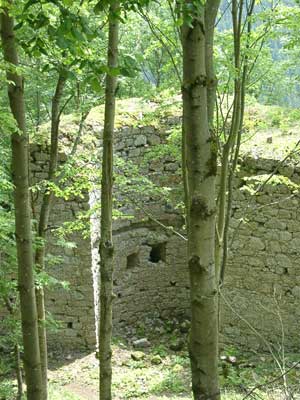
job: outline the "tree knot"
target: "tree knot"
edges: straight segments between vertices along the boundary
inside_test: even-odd
[[[194,195],[191,202],[190,211],[192,218],[195,217],[199,218],[199,217],[203,220],[207,220],[214,212],[214,210],[209,210],[208,203],[207,199],[204,196],[200,195]]]
[[[188,265],[191,273],[202,273],[207,271],[207,269],[201,263],[200,257],[197,255],[192,255],[189,259]]]

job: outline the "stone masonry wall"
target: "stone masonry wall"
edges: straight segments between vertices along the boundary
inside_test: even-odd
[[[255,159],[250,157],[243,159],[235,185],[231,231],[231,245],[225,283],[222,293],[222,341],[254,348],[267,348],[267,342],[277,347],[282,338],[282,327],[285,333],[286,347],[291,349],[300,346],[298,328],[300,321],[300,311],[297,305],[300,297],[300,222],[299,195],[292,183],[300,184],[300,167],[294,168],[288,165],[281,166],[277,172],[278,160]],[[132,218],[117,220],[114,224],[115,263],[114,289],[116,297],[114,305],[114,327],[116,333],[128,332],[131,328],[148,319],[188,314],[189,302],[189,282],[186,264],[185,242],[180,236],[183,223],[182,217],[167,198],[160,199],[145,192],[141,197],[136,193],[143,210],[124,200],[119,209]],[[86,346],[91,347],[95,342],[95,322],[93,313],[96,271],[98,262],[99,216],[95,215],[92,219],[91,242],[77,233],[71,238],[78,246],[74,249],[63,249],[54,245],[54,240],[50,238],[49,253],[62,256],[61,264],[48,267],[49,272],[56,277],[70,282],[70,291],[59,288],[49,290],[47,294],[47,307],[54,317],[62,323],[60,334],[49,334],[50,345],[62,345],[68,347]],[[163,182],[176,190],[180,187],[179,164],[171,154],[164,154],[163,158],[147,157],[154,145],[166,143],[170,128],[179,122],[177,118],[164,121],[158,129],[152,126],[140,127],[125,127],[117,129],[115,146],[117,155],[127,162],[139,166],[142,173],[156,183]],[[98,193],[92,193],[89,199],[74,200],[67,202],[57,199],[50,224],[59,225],[66,220],[73,220],[78,211],[85,209],[97,199]],[[39,148],[35,148],[32,155],[37,160],[32,166],[35,179],[45,178],[46,156]],[[261,184],[272,171],[275,171],[274,178],[264,185],[259,195],[254,195],[250,188]],[[91,124],[86,128],[99,136],[102,127]],[[179,235],[174,234],[157,223],[156,219],[165,225],[175,227]]]
[[[300,165],[281,165],[277,160],[245,158],[241,166],[241,170],[235,184],[236,189],[234,196],[233,212],[231,224],[231,248],[223,293],[222,321],[224,340],[253,349],[271,346],[279,351],[283,344],[287,349],[299,351],[300,341],[299,329],[300,317],[299,303],[300,293],[300,212],[299,199]],[[263,185],[262,190],[255,195],[254,190]],[[264,185],[272,173],[275,175]]]
[[[76,348],[90,346],[94,343],[94,321],[92,280],[91,261],[91,247],[89,238],[84,239],[79,231],[68,236],[68,241],[73,243],[77,247],[69,248],[58,245],[58,241],[54,233],[57,228],[61,227],[64,222],[73,221],[78,213],[88,209],[88,195],[84,198],[74,198],[69,201],[59,198],[55,198],[50,217],[48,229],[47,256],[47,272],[59,281],[69,282],[69,289],[65,288],[59,284],[46,288],[45,294],[46,308],[59,325],[59,330],[53,329],[48,329],[48,340],[51,347],[72,347]],[[32,185],[47,178],[48,162],[48,154],[42,147],[37,145],[31,147],[31,165]],[[34,207],[38,216],[41,199],[34,193]],[[60,154],[60,163],[65,162],[65,156]]]
[[[146,189],[142,193],[138,192],[138,186],[132,194],[144,210],[122,197],[122,188],[116,189],[117,195],[120,200],[119,210],[131,218],[120,218],[113,223],[115,256],[114,289],[116,297],[114,303],[114,328],[116,333],[130,333],[136,326],[144,321],[163,317],[187,314],[189,298],[189,280],[185,268],[186,250],[183,239],[158,224],[154,219],[158,220],[166,226],[172,226],[180,232],[183,224],[183,219],[179,212],[173,208],[171,200],[156,195]],[[170,154],[158,159],[149,155],[155,145],[166,143],[170,127],[179,120],[175,118],[166,120],[159,130],[151,126],[145,127],[125,127],[116,131],[116,156],[139,168],[142,175],[147,177],[157,184],[163,182],[173,187],[180,185],[179,163]],[[99,242],[99,215],[94,215],[92,219],[92,232],[93,264],[94,276],[99,262],[98,250]],[[93,205],[100,197],[100,193],[93,193],[90,201]],[[127,170],[132,167],[127,164]]]

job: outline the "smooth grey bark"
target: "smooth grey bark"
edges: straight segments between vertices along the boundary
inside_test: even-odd
[[[188,265],[190,277],[191,317],[191,328],[189,340],[189,353],[191,362],[193,395],[195,400],[216,400],[220,398],[218,371],[218,294],[215,275],[215,222],[216,210],[215,193],[216,167],[216,150],[213,145],[213,138],[209,128],[208,111],[207,74],[206,70],[205,7],[201,1],[186,0],[186,4],[193,10],[191,23],[184,22],[182,29],[183,63],[183,84],[182,88],[183,104],[183,118],[184,154],[186,173],[186,183],[185,191],[188,225]],[[205,6],[209,7],[210,1]]]
[[[247,26],[247,35],[245,47],[245,54],[241,62],[241,50],[242,20],[242,15],[243,1],[239,4],[234,0],[232,6],[233,31],[235,55],[235,67],[240,69],[235,81],[234,101],[234,105],[232,123],[232,127],[230,133],[235,139],[230,154],[227,154],[229,167],[229,173],[226,181],[223,176],[225,184],[222,185],[225,194],[227,191],[227,204],[224,200],[223,208],[224,222],[223,220],[222,260],[219,254],[220,272],[220,286],[224,283],[228,252],[228,236],[231,210],[232,206],[233,184],[233,180],[238,162],[241,142],[244,117],[245,105],[246,87],[248,78],[249,66],[248,64],[249,60],[248,53],[250,46],[250,36],[252,29],[252,24],[251,17],[254,11],[255,1],[253,0],[247,5],[247,12],[245,22]]]
[[[17,385],[18,389],[17,391],[16,400],[22,400],[23,396],[23,384],[22,367],[20,351],[19,345],[17,343],[14,347],[14,351],[16,363],[16,371]]]
[[[50,154],[48,174],[48,182],[53,182],[57,168],[58,148],[58,138],[60,118],[60,104],[66,80],[64,72],[61,72],[59,75],[54,95],[52,99],[51,118],[51,133]],[[43,400],[47,400],[48,396],[47,385],[48,381],[47,374],[48,367],[47,344],[45,306],[44,291],[43,287],[36,287],[36,297],[39,326],[39,340],[43,386]],[[46,231],[53,201],[53,193],[46,188],[42,198],[42,202],[39,217],[37,236],[41,239],[40,244],[35,253],[35,264],[38,273],[45,269],[45,249]]]
[[[243,24],[243,17],[244,1],[237,2],[237,0],[232,0],[232,17],[233,33],[234,55],[234,66],[236,73],[234,80],[234,98],[231,123],[229,135],[223,147],[220,178],[217,231],[216,252],[217,277],[220,284],[222,284],[224,280],[228,246],[228,233],[230,218],[232,199],[232,182],[238,161],[240,147],[244,116],[246,89],[248,74],[248,54],[250,43],[249,43],[252,26],[251,17],[254,9],[255,1],[253,0],[247,5],[247,13]],[[241,48],[243,30],[246,23],[247,27],[245,48],[245,53],[243,58]]]
[[[220,282],[221,266],[222,261],[221,259],[223,246],[225,222],[226,222],[227,195],[228,179],[231,152],[235,145],[239,130],[242,110],[241,109],[241,81],[240,77],[241,71],[241,54],[240,50],[241,42],[242,13],[243,9],[243,0],[238,5],[236,0],[232,0],[232,16],[233,30],[234,52],[234,65],[236,73],[234,81],[234,100],[230,132],[227,140],[223,147],[221,162],[220,184],[218,208],[217,235],[216,248],[216,267],[217,271],[216,276],[218,283]]]
[[[101,208],[100,245],[99,249],[100,255],[100,297],[99,301],[100,307],[99,347],[100,375],[99,388],[100,400],[111,400],[112,396],[111,392],[112,370],[111,360],[112,356],[111,344],[112,330],[113,281],[114,253],[112,234],[112,216],[113,200],[112,196],[113,180],[113,139],[115,116],[115,97],[117,85],[117,76],[108,73],[106,77],[105,104],[103,139],[102,173],[101,188]],[[107,65],[109,69],[118,67],[118,47],[119,21],[116,12],[119,7],[119,1],[112,1],[109,13],[109,30],[107,60]]]
[[[8,92],[10,107],[17,124],[18,130],[12,134],[12,166],[13,182],[15,187],[14,194],[14,198],[18,271],[18,285],[20,297],[20,304],[24,353],[23,359],[25,372],[25,377],[27,388],[27,400],[42,400],[42,380],[39,345],[38,330],[38,324],[35,293],[33,269],[33,254],[31,220],[31,214],[29,190],[28,161],[28,135],[26,132],[25,115],[24,92],[24,85],[23,78],[17,72],[15,68],[19,65],[17,49],[14,32],[14,21],[12,16],[10,16],[8,8],[3,8],[1,14],[1,35],[4,59],[8,64],[7,68]],[[8,2],[8,7],[13,3]]]
[[[214,41],[215,25],[216,19],[220,4],[220,0],[211,0],[206,4],[205,11],[205,48],[206,56],[205,60],[206,64],[207,82],[207,108],[209,129],[211,129],[214,135],[214,115],[216,98],[217,78],[215,74],[214,63]]]

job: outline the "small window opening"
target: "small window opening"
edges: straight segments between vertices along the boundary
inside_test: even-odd
[[[151,249],[149,257],[149,261],[150,261],[153,263],[157,263],[160,261],[166,262],[166,243],[160,243],[152,246],[151,245]]]
[[[139,263],[139,257],[138,253],[133,253],[127,256],[127,269],[131,269],[137,267]]]
[[[73,329],[73,322],[69,322],[68,321],[67,326],[69,329]]]

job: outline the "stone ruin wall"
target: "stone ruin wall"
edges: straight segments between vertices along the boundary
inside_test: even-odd
[[[46,264],[46,268],[50,275],[61,281],[69,282],[69,290],[59,285],[45,291],[45,308],[60,325],[59,330],[48,329],[48,341],[50,347],[91,347],[95,341],[93,328],[94,324],[93,298],[91,264],[91,253],[90,238],[84,239],[79,231],[74,233],[67,238],[76,244],[76,248],[65,248],[58,245],[53,233],[55,229],[61,226],[63,222],[74,220],[76,214],[88,209],[88,196],[82,199],[78,198],[67,201],[61,198],[56,198],[52,208],[48,227],[47,248],[48,257],[59,257],[56,263]],[[48,164],[48,154],[41,146],[33,145],[31,149],[31,178],[33,184],[47,178]],[[39,210],[40,198],[34,194],[34,203],[37,213]],[[65,162],[65,156],[60,154],[60,163]]]
[[[134,218],[115,221],[113,227],[115,258],[114,290],[116,297],[114,301],[114,321],[116,332],[134,335],[134,328],[145,321],[172,315],[183,315],[187,313],[189,294],[189,284],[183,260],[186,260],[186,252],[183,240],[160,226],[142,211],[132,205],[126,204],[122,211],[126,214],[132,215]],[[158,132],[154,127],[136,128],[126,128],[117,132],[116,149],[116,154],[120,157],[138,165],[142,174],[158,184],[162,179],[170,185],[180,185],[180,178],[177,172],[179,164],[170,157],[159,160],[151,158],[145,163],[146,155],[153,145],[166,142],[170,122]],[[154,217],[167,226],[171,225],[180,231],[183,221],[181,215],[173,209],[168,200],[158,201],[145,194],[138,200],[143,203],[143,208]],[[97,219],[93,221],[93,233],[92,240],[94,269],[99,260],[98,256],[99,234],[100,227]]]
[[[225,285],[222,291],[223,296],[221,317],[222,325],[221,341],[256,349],[267,346],[265,340],[276,345],[281,341],[281,330],[284,325],[286,347],[290,349],[299,347],[299,336],[300,310],[298,306],[300,295],[300,221],[299,194],[293,194],[290,186],[284,183],[276,185],[269,183],[265,185],[261,195],[253,196],[246,189],[245,177],[267,174],[275,170],[279,162],[275,160],[254,159],[244,157],[235,185],[231,227],[232,247],[229,256]],[[115,263],[114,289],[116,297],[114,305],[114,332],[132,334],[134,327],[157,318],[188,314],[189,302],[189,281],[186,266],[185,244],[180,238],[164,229],[140,211],[135,211],[133,219],[117,221],[114,226]],[[49,333],[50,346],[79,347],[91,347],[95,343],[93,305],[93,281],[91,265],[95,268],[97,262],[98,230],[97,218],[92,221],[92,240],[83,239],[79,232],[70,237],[78,246],[74,249],[63,249],[54,245],[51,235],[49,249],[51,254],[63,256],[61,264],[47,269],[56,277],[70,282],[70,290],[57,289],[47,292],[46,304],[48,309],[63,326],[58,333]],[[179,121],[169,120],[158,130],[152,127],[128,127],[119,129],[116,135],[116,151],[118,155],[142,167],[142,174],[147,174],[154,182],[159,182],[161,178],[169,180],[172,185],[179,185],[178,163],[168,156],[161,160],[151,159],[144,165],[145,155],[153,145],[165,142],[168,135],[168,128]],[[62,221],[73,220],[76,213],[88,208],[88,196],[84,199],[67,202],[56,200],[50,225],[59,225]],[[145,205],[152,215],[167,225],[175,225],[179,230],[183,219],[167,202],[157,202],[147,199]],[[45,178],[46,155],[36,148],[32,154],[36,161],[32,166],[35,180]],[[300,166],[296,167],[282,166],[276,173],[287,177],[293,182],[300,183]],[[245,211],[248,220],[241,223],[240,219],[245,217]],[[260,338],[254,331],[259,331]]]
[[[277,350],[281,348],[283,342],[286,349],[299,351],[300,341],[299,329],[300,317],[299,301],[300,297],[300,199],[299,191],[300,177],[300,164],[294,165],[290,164],[280,165],[279,161],[268,159],[256,159],[247,157],[242,163],[239,176],[236,180],[231,227],[231,250],[229,254],[228,266],[224,291],[222,331],[225,340],[251,349],[266,348],[270,345],[274,346]],[[247,183],[254,183],[257,188],[273,173],[275,177],[265,184],[260,194],[254,195],[250,193],[245,185],[245,177],[251,178]],[[242,218],[247,220],[241,223]]]

